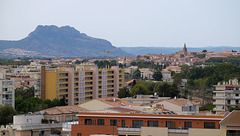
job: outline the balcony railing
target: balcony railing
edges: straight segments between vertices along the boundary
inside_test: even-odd
[[[63,123],[47,123],[49,124],[38,123],[34,124],[36,123],[31,123],[27,124],[21,124],[15,125],[17,124],[13,125],[13,128],[16,128],[18,130],[25,130],[38,129],[42,129],[57,128],[61,128]]]
[[[117,128],[118,131],[129,132],[140,132],[141,130],[141,128]],[[168,132],[171,133],[178,133],[187,134],[189,131],[186,129],[168,129]]]
[[[117,128],[118,131],[131,132],[140,132],[141,130],[141,128]]]
[[[188,133],[188,130],[186,129],[168,129],[168,132],[171,133]]]

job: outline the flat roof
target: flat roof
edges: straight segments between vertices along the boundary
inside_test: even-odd
[[[126,114],[120,113],[122,114],[116,113],[87,113],[81,112],[76,116],[83,117],[102,117],[111,118],[115,117],[117,118],[121,117],[126,118],[141,118],[158,119],[185,119],[202,120],[219,120],[219,121],[223,119],[225,117],[223,116],[206,116],[190,115],[167,115],[151,114]]]

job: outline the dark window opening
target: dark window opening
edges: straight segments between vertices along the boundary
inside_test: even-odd
[[[215,122],[204,122],[204,128],[213,128],[214,130],[215,126]]]
[[[110,120],[110,125],[113,126],[117,126],[117,120],[113,119]]]
[[[122,127],[125,127],[125,120],[122,120]]]
[[[104,119],[98,119],[98,125],[104,125],[105,123],[104,124]]]
[[[85,125],[93,125],[93,123],[92,119],[85,119]]]
[[[166,127],[169,129],[174,129],[174,122],[172,121],[166,121]]]
[[[133,125],[133,128],[141,128],[143,125],[143,120],[134,120],[132,121]]]
[[[184,127],[185,129],[192,128],[192,122],[184,122]]]
[[[158,121],[148,121],[148,127],[158,127]]]

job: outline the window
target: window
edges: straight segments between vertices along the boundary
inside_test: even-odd
[[[226,136],[239,136],[240,134],[240,130],[227,130],[227,132]]]
[[[240,96],[238,95],[240,94],[236,94],[236,97]]]
[[[227,104],[231,104],[231,101],[229,100],[227,100]]]
[[[133,128],[141,128],[142,125],[143,127],[143,120],[134,120],[132,121],[133,125]]]
[[[122,127],[125,127],[125,120],[122,120]]]
[[[174,122],[172,121],[166,121],[166,127],[168,127],[168,129],[174,129]]]
[[[3,91],[8,91],[8,89],[7,88],[3,88]]]
[[[98,119],[98,125],[104,125],[104,119]]]
[[[192,128],[192,122],[184,122],[184,127],[185,129]]]
[[[90,119],[85,119],[85,125],[93,125],[93,121]]]
[[[239,104],[239,100],[236,100],[236,104]]]
[[[82,136],[81,133],[77,133],[77,136]]]
[[[148,121],[148,127],[158,127],[158,121]]]
[[[189,106],[189,111],[192,111],[192,106]]]
[[[204,128],[215,128],[215,122],[204,122]]]
[[[110,120],[110,125],[113,126],[117,126],[117,120],[113,119]]]

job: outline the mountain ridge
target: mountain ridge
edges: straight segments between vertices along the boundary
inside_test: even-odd
[[[32,32],[26,37],[17,41],[10,41],[0,40],[0,50],[1,50],[0,54],[4,56],[5,55],[2,51],[9,48],[26,50],[27,51],[33,51],[38,52],[41,56],[62,57],[105,57],[106,55],[105,50],[116,50],[108,55],[111,57],[124,56],[133,56],[129,53],[126,53],[120,49],[114,46],[108,41],[104,39],[96,38],[88,36],[84,33],[81,33],[73,27],[67,26],[58,27],[54,25],[48,25],[44,26],[40,25]],[[12,55],[8,54],[10,56]]]

